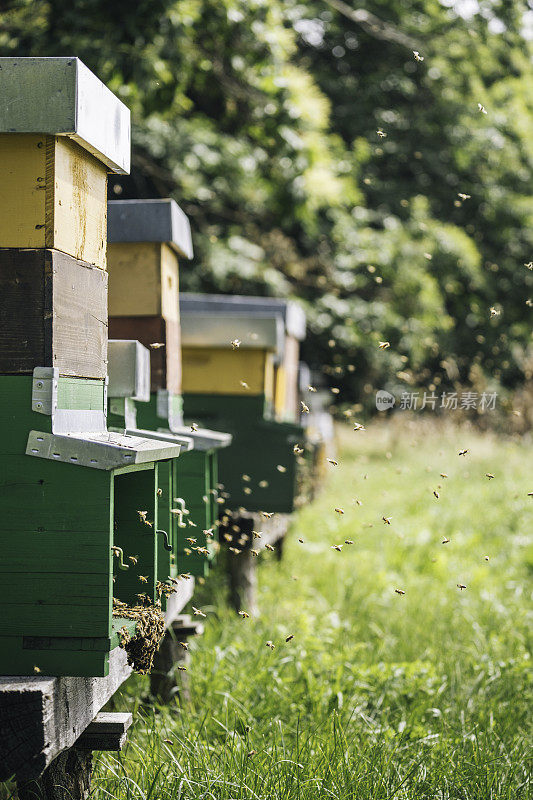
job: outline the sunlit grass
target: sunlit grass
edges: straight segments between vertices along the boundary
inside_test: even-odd
[[[375,425],[365,432],[339,429],[338,467],[330,466],[327,486],[317,499],[295,515],[282,564],[263,556],[260,572],[260,619],[241,620],[226,610],[222,575],[216,575],[202,590],[202,608],[210,610],[205,636],[191,644],[191,706],[181,709],[178,703],[155,710],[139,700],[148,687],[141,678],[129,682],[120,705],[136,708],[136,726],[121,756],[102,756],[95,778],[96,794],[124,798],[333,798],[367,800],[430,798],[452,799],[526,798],[531,790],[530,735],[532,676],[530,657],[533,506],[533,445],[418,421],[414,424]],[[342,543],[341,553],[331,547]]]

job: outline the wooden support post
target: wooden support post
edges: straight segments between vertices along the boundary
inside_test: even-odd
[[[153,668],[150,677],[150,693],[166,704],[173,698],[178,697],[182,703],[190,701],[190,689],[188,676],[186,670],[190,663],[190,655],[187,649],[187,640],[192,636],[200,635],[204,632],[202,623],[194,621],[189,615],[184,615],[177,618],[169,627],[154,660]],[[176,672],[180,667],[185,667],[185,670],[181,670],[181,680],[179,685],[176,681]]]
[[[73,747],[60,754],[49,766],[40,777],[27,782],[17,781],[17,793],[20,800],[85,800],[89,793],[91,785],[92,759],[92,752],[79,750]]]
[[[258,614],[257,597],[257,575],[255,559],[250,549],[245,549],[237,553],[229,552],[227,561],[229,582],[229,602],[235,611],[245,610],[254,617]]]

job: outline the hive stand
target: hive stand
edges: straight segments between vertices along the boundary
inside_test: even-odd
[[[4,465],[0,482],[0,604],[0,675],[13,677],[0,678],[0,780],[18,772],[21,780],[38,776],[60,752],[71,746],[129,672],[124,651],[118,649],[120,628],[135,634],[135,620],[113,617],[113,594],[130,605],[138,603],[138,593],[157,601],[157,502],[158,462],[177,458],[180,445],[111,433],[106,428],[107,329],[106,194],[107,171],[129,171],[129,112],[77,58],[0,58],[0,297],[0,451]],[[61,691],[69,691],[65,706],[61,705]],[[43,681],[35,692],[30,689],[33,681]],[[145,510],[148,527],[136,509]],[[126,559],[135,553],[137,564]]]
[[[149,402],[129,401],[130,418],[113,415],[113,423],[129,433],[160,438],[164,433],[166,441],[192,440],[193,448],[170,466],[160,482],[160,511],[167,519],[180,571],[204,578],[215,552],[215,525],[218,517],[217,488],[217,451],[229,445],[232,437],[226,433],[183,426],[182,411],[178,257],[192,258],[191,234],[188,220],[174,200],[147,200],[111,201],[108,205],[110,295],[109,308],[112,336],[138,338],[151,352],[151,384]],[[185,521],[175,514],[179,504],[186,513]]]
[[[224,490],[220,530],[221,540],[229,546],[229,557],[230,599],[234,606],[255,605],[254,551],[273,543],[281,554],[282,539],[287,526],[287,515],[293,511],[298,491],[297,477],[298,459],[294,452],[295,444],[304,445],[304,431],[299,422],[298,371],[299,342],[305,334],[305,317],[296,304],[280,300],[229,296],[182,294],[181,299],[184,413],[187,420],[195,419],[231,433],[233,437],[232,445],[219,456],[219,468]],[[259,513],[265,511],[269,514],[276,512],[276,520]],[[254,539],[253,530],[261,532],[261,539]]]

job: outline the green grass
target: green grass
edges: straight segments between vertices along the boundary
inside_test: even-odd
[[[340,429],[339,467],[330,466],[328,483],[318,498],[295,515],[281,566],[267,554],[260,565],[260,618],[241,621],[226,610],[222,575],[216,575],[202,589],[202,607],[209,612],[205,635],[191,645],[191,706],[151,707],[138,699],[147,689],[143,678],[130,681],[119,703],[136,709],[136,726],[121,756],[100,756],[95,778],[96,797],[173,799],[186,798],[393,800],[428,798],[474,800],[531,797],[531,728],[532,675],[528,644],[531,631],[531,593],[533,509],[533,462],[531,442],[519,442],[419,421],[373,426],[364,434]],[[354,539],[338,553],[330,546]],[[277,644],[273,652],[265,645],[267,639]]]

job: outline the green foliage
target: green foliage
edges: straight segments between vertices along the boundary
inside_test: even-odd
[[[342,448],[322,495],[298,513],[288,535],[282,564],[264,554],[259,575],[261,617],[241,620],[225,608],[222,576],[208,583],[194,602],[208,614],[205,636],[191,642],[191,705],[150,708],[139,700],[148,686],[143,678],[126,685],[120,704],[141,714],[121,761],[103,755],[95,777],[96,798],[258,798],[313,800],[318,797],[367,800],[395,797],[399,800],[525,798],[532,787],[530,763],[532,680],[530,651],[531,621],[528,610],[533,502],[530,496],[531,455],[525,444],[414,420],[402,423],[399,414],[389,426],[373,424],[365,434],[339,429]],[[330,548],[348,538],[355,542],[338,552]],[[439,500],[432,492],[441,483]],[[388,526],[381,517],[392,516]]]
[[[130,106],[133,116],[134,168],[131,180],[111,180],[112,197],[174,195],[190,216],[195,234],[196,259],[192,266],[182,265],[182,286],[188,289],[298,296],[305,301],[313,323],[304,355],[317,367],[323,364],[342,389],[340,400],[364,399],[366,386],[389,385],[404,378],[425,386],[491,378],[511,388],[533,376],[530,336],[533,275],[523,264],[532,260],[533,205],[529,185],[532,168],[533,73],[530,42],[523,35],[524,2],[482,2],[463,19],[454,9],[460,5],[432,0],[368,0],[351,17],[350,4],[329,0],[152,0],[131,3],[97,0],[16,0],[3,4],[0,19],[1,55],[78,55]],[[386,354],[377,349],[379,339],[392,342]],[[424,61],[414,60],[413,49],[421,52]],[[502,313],[490,318],[491,306]]]

